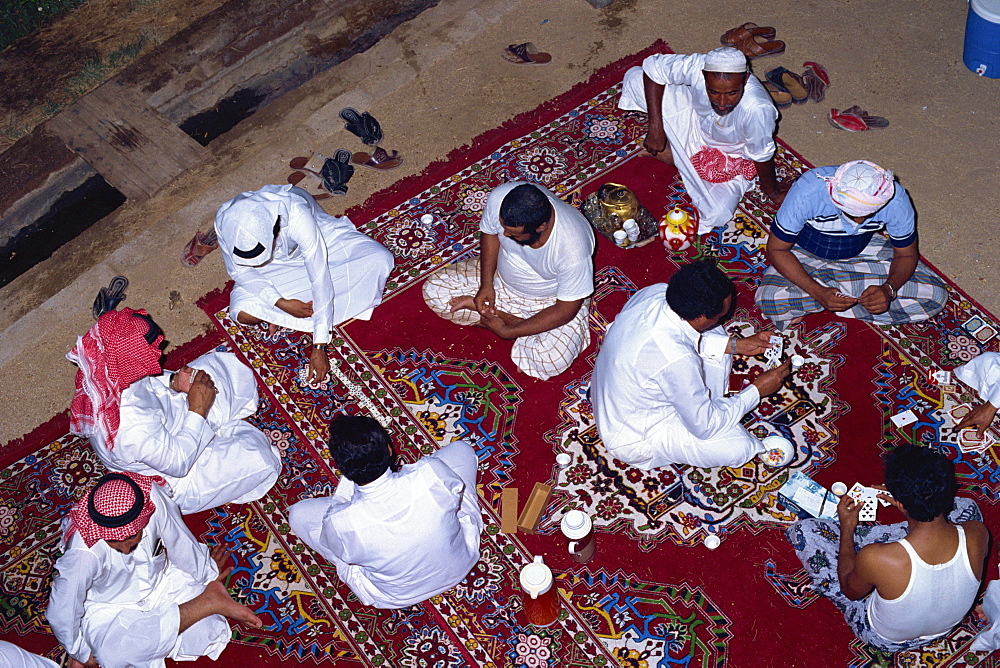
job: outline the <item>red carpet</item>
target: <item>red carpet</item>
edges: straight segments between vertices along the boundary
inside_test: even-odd
[[[398,257],[383,304],[370,322],[354,321],[342,327],[331,349],[331,361],[352,381],[305,388],[295,380],[309,336],[288,332],[272,343],[224,318],[225,291],[205,297],[202,304],[219,324],[219,334],[189,345],[174,357],[186,360],[216,344],[239,353],[256,371],[263,387],[261,409],[253,419],[284,453],[285,474],[261,502],[221,508],[191,519],[196,534],[235,547],[238,564],[229,586],[269,624],[260,633],[238,630],[220,665],[268,665],[295,660],[349,666],[625,666],[633,668],[680,666],[995,666],[993,657],[966,651],[977,624],[969,618],[947,638],[921,651],[885,657],[855,641],[835,608],[808,590],[799,565],[781,530],[795,517],[774,495],[792,471],[803,470],[822,483],[881,483],[880,455],[887,445],[902,440],[937,443],[955,460],[964,494],[975,498],[994,527],[1000,479],[995,452],[971,457],[958,449],[945,414],[954,403],[974,400],[965,387],[952,396],[927,383],[926,369],[952,368],[984,350],[997,350],[997,320],[954,288],[947,310],[929,323],[887,329],[816,315],[791,333],[791,347],[808,361],[782,393],[766,400],[748,421],[748,428],[785,433],[800,447],[791,467],[705,470],[679,466],[647,473],[608,459],[595,430],[585,392],[602,333],[635,289],[666,280],[682,262],[711,255],[740,285],[739,308],[731,327],[764,325],[751,297],[764,265],[762,248],[771,214],[755,191],[744,200],[736,222],[683,254],[667,256],[659,244],[623,251],[599,237],[592,325],[595,341],[567,372],[546,382],[525,377],[509,361],[509,345],[481,329],[456,327],[433,316],[420,299],[420,282],[437,267],[474,252],[481,207],[490,187],[518,178],[539,182],[567,197],[577,190],[584,196],[608,180],[629,185],[656,217],[674,200],[686,198],[673,168],[636,155],[643,137],[644,119],[616,110],[617,81],[642,53],[606,69],[560,98],[481,137],[423,174],[375,196],[350,216]],[[474,441],[480,460],[480,493],[487,517],[480,562],[459,587],[420,605],[392,613],[363,607],[336,578],[335,570],[288,533],[286,507],[298,499],[332,492],[338,477],[325,458],[326,423],[336,411],[362,412],[359,395],[393,418],[392,430],[402,460],[410,461],[457,437]],[[64,416],[7,448],[11,459],[0,475],[0,550],[3,578],[0,636],[58,657],[42,617],[56,544],[57,522],[78,490],[101,471],[86,442],[67,436]],[[544,554],[566,598],[559,622],[545,630],[524,626],[516,570],[536,554]],[[500,490],[518,486],[522,504],[537,480],[556,488],[538,535],[499,534]],[[556,526],[564,508],[587,509],[598,528],[598,556],[585,567],[570,562]],[[809,168],[797,154],[782,145],[777,162],[785,175]],[[886,418],[909,407],[920,419],[899,431]],[[574,463],[560,471],[553,465],[556,452],[569,452]],[[969,333],[971,316],[979,316],[993,331]],[[724,539],[715,552],[701,546],[710,532]],[[899,520],[890,509],[880,511],[880,521]]]

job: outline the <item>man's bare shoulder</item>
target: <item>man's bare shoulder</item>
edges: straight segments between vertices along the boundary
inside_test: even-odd
[[[890,542],[886,543],[872,543],[861,548],[858,553],[859,566],[862,562],[867,566],[880,569],[889,568],[904,564],[909,564],[909,558],[904,547],[897,542]]]

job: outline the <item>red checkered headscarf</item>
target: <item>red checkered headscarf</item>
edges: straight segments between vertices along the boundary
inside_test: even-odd
[[[91,547],[100,540],[119,541],[133,536],[146,526],[156,507],[151,498],[151,488],[156,479],[131,472],[105,474],[76,502],[70,511],[68,524],[63,539],[66,545],[74,532],[79,532],[87,547]]]
[[[730,181],[738,176],[742,176],[749,181],[757,177],[756,164],[746,158],[730,156],[723,153],[717,148],[704,147],[691,157],[690,161],[696,172],[703,180],[712,183],[721,183]]]
[[[76,377],[76,388],[71,407],[71,431],[75,434],[85,436],[97,435],[102,437],[107,448],[112,449],[119,428],[121,393],[132,383],[144,377],[161,373],[159,344],[163,341],[162,333],[151,345],[144,338],[149,330],[149,322],[136,315],[148,315],[146,310],[123,309],[104,313],[85,335],[78,338],[77,345],[65,356],[79,367]]]

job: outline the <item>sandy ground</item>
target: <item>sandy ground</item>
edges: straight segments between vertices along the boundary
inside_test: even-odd
[[[69,405],[75,371],[63,355],[92,323],[90,308],[97,289],[119,272],[132,280],[127,305],[149,308],[173,342],[181,343],[205,331],[210,324],[194,300],[225,283],[226,276],[217,252],[193,270],[179,264],[181,249],[195,231],[209,228],[217,206],[239,192],[286,180],[288,159],[313,149],[326,154],[339,147],[362,150],[361,144],[343,128],[336,115],[344,105],[367,109],[380,119],[387,136],[384,146],[400,150],[407,160],[401,168],[385,174],[359,168],[346,197],[326,201],[326,209],[337,214],[408,174],[414,174],[485,131],[565,91],[601,67],[663,38],[679,53],[714,49],[722,32],[745,21],[774,26],[788,46],[785,54],[756,61],[758,75],[779,64],[800,72],[802,61],[815,60],[827,66],[833,82],[825,102],[792,107],[784,112],[778,134],[817,166],[865,157],[896,171],[918,208],[922,254],[989,309],[1000,314],[995,245],[998,241],[998,105],[1000,81],[975,77],[961,62],[966,6],[961,0],[886,0],[882,2],[798,0],[717,0],[706,13],[706,3],[693,0],[617,0],[606,10],[596,10],[583,0],[443,0],[366,52],[321,75],[253,117],[211,145],[212,157],[182,176],[147,203],[127,205],[0,292],[0,383],[5,398],[0,416],[0,443],[21,435]],[[830,107],[845,108],[854,104],[892,120],[890,128],[853,134],[831,128],[825,117]],[[540,68],[505,63],[498,54],[508,43],[530,41],[554,55],[553,63]],[[179,292],[182,302],[169,309],[171,291]]]

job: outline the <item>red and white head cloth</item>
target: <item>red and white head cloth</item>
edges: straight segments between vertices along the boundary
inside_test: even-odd
[[[104,313],[85,335],[78,338],[77,345],[65,356],[79,367],[76,377],[76,387],[71,406],[70,430],[75,434],[83,436],[97,435],[102,438],[107,448],[112,449],[119,428],[121,393],[132,383],[144,377],[163,373],[160,364],[162,334],[151,344],[146,341],[145,337],[150,328],[149,322],[137,315],[149,316],[146,310],[123,309]]]
[[[69,520],[63,539],[65,545],[75,532],[79,532],[87,547],[91,547],[99,541],[120,541],[134,536],[147,525],[156,507],[151,498],[152,483],[164,484],[153,478],[130,472],[104,474],[70,509]]]
[[[894,175],[891,171],[865,160],[856,160],[842,164],[831,177],[820,177],[827,182],[830,196],[834,205],[850,216],[863,217],[872,215],[891,200],[895,192]]]

